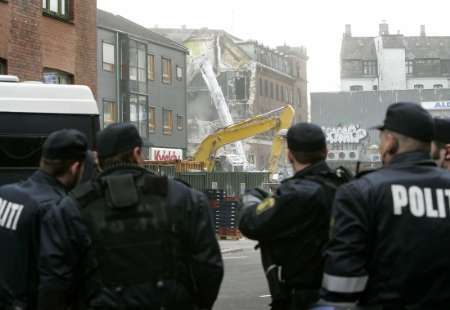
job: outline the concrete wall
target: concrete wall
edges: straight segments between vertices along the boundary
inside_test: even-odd
[[[382,123],[387,107],[391,104],[395,102],[405,101],[418,103],[432,101],[443,101],[450,100],[450,89],[435,89],[431,90],[408,90],[386,91],[348,92],[311,93],[311,121],[325,127],[347,126],[351,124],[358,125],[362,128],[368,130],[369,137],[363,142],[368,145],[379,144],[378,130],[370,130],[371,127]],[[450,110],[445,111],[432,111],[432,115],[450,117]]]

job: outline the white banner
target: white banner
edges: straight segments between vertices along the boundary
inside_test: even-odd
[[[181,149],[158,148],[150,148],[150,160],[157,161],[179,160],[183,160],[183,150]]]
[[[424,109],[429,110],[450,110],[450,101],[440,101],[436,102],[432,101],[434,102],[422,102],[421,105]]]

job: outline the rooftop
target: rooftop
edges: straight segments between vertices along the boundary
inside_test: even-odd
[[[170,39],[143,26],[133,22],[119,15],[115,15],[111,13],[98,9],[97,10],[97,26],[137,36],[156,44],[163,45],[187,53],[188,51],[183,45]]]

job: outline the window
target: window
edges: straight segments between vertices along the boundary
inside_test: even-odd
[[[7,74],[7,64],[6,60],[0,58],[0,75],[4,75]]]
[[[412,60],[407,60],[406,63],[406,74],[411,75],[414,73],[414,61]]]
[[[424,89],[424,85],[422,84],[414,84],[414,89]]]
[[[43,0],[42,3],[43,11],[48,14],[57,16],[65,18],[69,18],[69,12],[70,0]]]
[[[273,99],[274,99],[274,87],[273,82],[270,82],[270,98]]]
[[[375,61],[363,61],[363,75],[368,76],[376,76],[377,74],[377,62]]]
[[[118,121],[118,113],[117,104],[113,101],[107,100],[103,100],[103,126],[106,127],[109,125]]]
[[[103,58],[103,70],[105,71],[114,72],[115,68],[115,46],[112,44],[108,44],[110,43],[103,42],[102,56]]]
[[[279,96],[280,98],[279,93],[279,86],[280,85],[276,84],[275,91],[275,96],[276,100],[279,100]]]
[[[281,85],[280,87],[281,101],[284,102],[285,102],[285,91],[284,86]]]
[[[184,128],[184,116],[180,115],[177,115],[177,129],[179,130],[183,130]]]
[[[438,76],[440,75],[442,70],[441,67],[440,59],[416,59],[414,65],[414,74],[415,76],[426,77],[431,77]]]
[[[182,81],[183,77],[183,68],[177,65],[176,68],[176,77],[178,81]]]
[[[130,110],[130,122],[134,124],[138,128],[139,132],[142,137],[148,137],[148,126],[147,119],[148,115],[147,106],[147,98],[146,96],[131,94],[129,100],[130,106],[129,104]]]
[[[263,82],[262,78],[259,78],[259,95],[262,96],[264,95],[263,88]]]
[[[361,85],[354,85],[350,86],[350,91],[363,91],[363,86]]]
[[[136,41],[130,40],[129,45],[129,71],[130,87],[133,92],[137,92],[144,93],[147,91],[146,57],[146,46],[143,44]]]
[[[49,84],[73,84],[73,75],[70,74],[62,71],[50,69],[44,69],[43,75],[43,79],[44,83]]]
[[[148,112],[148,119],[149,131],[150,133],[154,133],[156,128],[156,108],[154,107],[149,107]]]
[[[163,109],[163,133],[166,135],[171,135],[173,130],[173,112],[170,110]]]
[[[378,86],[377,85],[373,85],[372,89],[375,91],[379,90],[378,89]]]
[[[147,70],[147,76],[148,80],[154,81],[155,79],[155,56],[150,54],[148,55],[147,56],[147,61],[148,65]]]
[[[171,60],[166,58],[162,58],[162,82],[164,83],[168,83],[168,84],[172,82],[172,69]]]
[[[268,97],[269,93],[268,88],[268,82],[266,79],[264,82],[264,96],[267,97]]]
[[[441,73],[446,76],[449,76],[450,74],[450,60],[441,60]]]
[[[435,84],[434,83],[433,88],[437,89],[438,88],[443,88],[443,84]]]

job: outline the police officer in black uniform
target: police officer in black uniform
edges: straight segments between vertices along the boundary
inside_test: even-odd
[[[326,260],[323,282],[322,299],[335,304],[357,303],[359,308],[389,310],[417,309],[426,310],[448,309],[450,304],[450,173],[437,167],[430,157],[430,147],[434,134],[434,123],[431,115],[416,103],[395,103],[388,108],[384,124],[378,127],[380,131],[380,152],[384,165],[382,169],[361,176],[357,179],[343,186],[337,191],[333,209],[335,223],[329,248],[326,252]]]
[[[62,309],[78,300],[80,309],[187,309],[211,309],[216,299],[223,276],[223,265],[220,251],[208,213],[206,196],[175,180],[157,176],[142,167],[142,141],[135,126],[128,124],[112,124],[99,133],[97,141],[99,162],[103,171],[95,181],[81,185],[57,207],[48,211],[42,226],[41,242],[46,245],[41,252],[39,308],[43,310],[52,309]]]
[[[435,118],[435,129],[436,133],[432,145],[432,158],[435,160],[437,165],[441,167],[450,171],[450,118]]]
[[[272,309],[306,309],[308,305],[318,300],[323,268],[322,251],[329,237],[330,210],[335,190],[341,181],[325,162],[327,151],[325,135],[319,126],[306,123],[298,123],[290,128],[287,133],[288,157],[296,174],[293,177],[282,182],[274,197],[260,189],[251,190],[244,195],[239,224],[240,230],[246,237],[259,241],[259,246],[261,250],[263,266],[268,280],[272,298]]]
[[[64,130],[53,133],[48,137],[43,146],[40,169],[24,182],[16,184],[7,185],[0,188],[0,309],[32,310],[37,308],[38,264],[39,238],[39,225],[41,217],[50,206],[60,200],[66,195],[66,191],[76,182],[80,173],[87,146],[86,140],[82,134],[76,131]]]
[[[37,203],[43,207],[52,205],[61,201],[68,193],[72,189],[78,184],[82,177],[84,169],[84,164],[87,154],[87,140],[85,135],[77,130],[73,129],[65,129],[56,131],[49,135],[43,146],[39,169],[21,185],[33,198]]]

